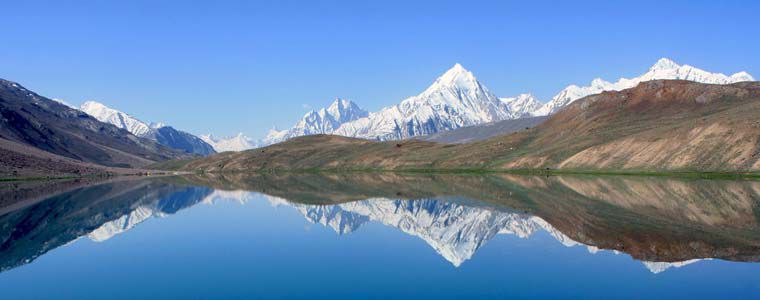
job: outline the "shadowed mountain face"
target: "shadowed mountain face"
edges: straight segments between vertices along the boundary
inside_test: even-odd
[[[187,154],[163,146],[154,141],[132,135],[127,131],[99,121],[85,113],[39,95],[15,83],[0,79],[0,138],[39,149],[60,156],[80,161],[113,167],[141,167],[151,163],[182,157]]]
[[[562,176],[558,177],[518,176],[511,175],[473,176],[440,175],[430,176],[379,173],[341,175],[337,174],[269,175],[234,174],[205,176],[192,176],[116,182],[72,190],[0,215],[0,266],[5,270],[29,262],[51,250],[83,236],[98,242],[105,241],[132,228],[152,217],[165,217],[197,203],[213,203],[224,198],[244,203],[256,198],[260,192],[272,205],[293,207],[309,221],[331,227],[341,235],[357,231],[368,222],[381,223],[423,240],[455,267],[473,258],[481,247],[497,235],[508,234],[524,238],[543,230],[566,246],[586,246],[590,252],[610,250],[629,254],[655,273],[709,258],[737,261],[760,261],[760,222],[758,211],[760,200],[760,183],[751,181],[687,180],[666,178]]]

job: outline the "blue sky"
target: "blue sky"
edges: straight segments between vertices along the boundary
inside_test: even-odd
[[[600,1],[559,3],[535,1],[303,1],[124,1],[58,1],[3,2],[3,16],[0,20],[0,78],[18,82],[43,95],[77,104],[87,100],[97,100],[148,121],[163,121],[193,133],[227,135],[241,131],[253,137],[262,137],[271,126],[287,127],[299,119],[310,107],[326,106],[336,97],[350,98],[370,111],[389,105],[422,91],[440,74],[459,61],[500,97],[530,91],[544,101],[570,83],[587,83],[597,76],[610,80],[642,73],[661,56],[714,72],[731,73],[744,70],[760,78],[759,1],[734,2],[694,1]]]

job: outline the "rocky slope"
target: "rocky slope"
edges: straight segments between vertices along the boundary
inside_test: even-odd
[[[184,153],[163,146],[154,141],[136,136],[127,131],[99,121],[90,115],[39,95],[13,82],[0,79],[0,138],[26,145],[61,156],[85,162],[114,167],[139,167],[159,161],[183,157]]]
[[[260,149],[229,155],[219,155],[189,162],[180,168],[186,170],[227,171],[245,171],[276,168],[287,169],[428,169],[475,168],[498,169],[551,168],[566,169],[676,171],[760,171],[760,124],[757,120],[760,115],[760,82],[750,82],[727,85],[714,85],[683,81],[648,81],[630,89],[617,92],[606,92],[576,101],[534,128],[477,142],[458,145],[445,145],[429,142],[410,140],[399,142],[378,142],[334,136],[315,136],[293,139],[287,142]]]

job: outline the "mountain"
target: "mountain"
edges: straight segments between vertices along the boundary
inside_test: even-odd
[[[535,111],[541,108],[543,104],[534,96],[531,94],[521,94],[515,97],[500,98],[500,100],[506,104],[509,108],[510,114],[511,114],[510,118],[515,119],[532,116]]]
[[[716,85],[677,80],[656,80],[641,83],[634,88],[588,96],[569,105],[539,125],[530,129],[467,144],[448,145],[416,140],[407,140],[399,142],[376,142],[360,139],[322,135],[295,138],[285,142],[234,156],[216,157],[185,162],[179,168],[187,170],[226,171],[242,171],[280,169],[380,169],[388,170],[421,169],[488,169],[492,170],[556,168],[574,170],[643,171],[760,171],[760,127],[757,122],[760,105],[760,82],[745,82],[726,85]]]
[[[214,149],[207,143],[201,139],[191,134],[173,128],[162,123],[148,124],[128,114],[109,107],[101,103],[93,101],[88,101],[81,105],[80,110],[94,117],[102,122],[109,123],[126,130],[139,137],[147,138],[158,142],[159,144],[191,154],[196,154],[204,156],[215,153]]]
[[[170,126],[164,126],[158,125],[153,127],[154,137],[157,142],[168,147],[184,151],[184,152],[204,156],[210,155],[216,153],[215,149],[209,144],[202,139],[192,134],[178,130]]]
[[[111,108],[101,103],[93,101],[87,101],[80,106],[80,110],[94,117],[102,122],[113,124],[116,127],[124,129],[139,137],[147,137],[152,134],[152,130],[149,125],[123,112]]]
[[[417,137],[418,139],[428,141],[452,144],[469,143],[484,140],[501,135],[505,135],[531,128],[536,126],[548,119],[548,116],[539,116],[537,117],[524,117],[520,118],[469,126],[425,136]]]
[[[354,137],[377,140],[394,140],[435,133],[441,131],[467,126],[513,118],[509,105],[501,100],[477,80],[474,75],[460,64],[456,64],[442,75],[430,86],[420,94],[406,99],[399,104],[371,113],[366,117],[341,125],[333,134],[350,137]]]
[[[254,148],[258,146],[257,142],[246,136],[242,132],[237,135],[232,137],[224,138],[219,138],[215,137],[210,134],[206,135],[202,135],[200,138],[205,142],[213,147],[216,152],[237,151],[242,151]]]
[[[729,76],[719,73],[712,73],[687,65],[680,65],[669,59],[665,58],[661,58],[643,75],[629,79],[627,78],[621,78],[616,82],[612,83],[599,78],[594,79],[589,86],[583,86],[571,85],[565,88],[539,109],[532,113],[537,116],[552,114],[576,100],[591,95],[600,93],[604,91],[618,91],[634,87],[640,83],[646,81],[667,79],[674,80],[687,80],[701,83],[716,84],[727,84],[746,81],[754,81],[754,78],[749,74],[742,71]]]
[[[85,113],[39,95],[13,82],[0,79],[0,138],[39,149],[60,156],[80,161],[113,167],[141,167],[155,162],[184,157],[184,153],[163,146],[149,139],[141,138],[110,124],[104,123]],[[4,160],[4,164],[10,163]]]
[[[368,112],[362,109],[352,101],[338,98],[328,107],[315,111],[313,110],[304,115],[300,121],[290,129],[282,131],[271,130],[264,139],[262,144],[267,145],[274,144],[294,137],[315,134],[325,134],[332,133],[344,123],[363,118],[368,116]]]

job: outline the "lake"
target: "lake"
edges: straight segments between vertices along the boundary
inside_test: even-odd
[[[221,174],[114,180],[102,183],[69,182],[55,187],[5,183],[0,220],[0,289],[3,299],[346,299],[630,298],[757,298],[760,293],[760,207],[760,181],[716,180],[611,176],[423,175],[388,173],[323,174]]]

